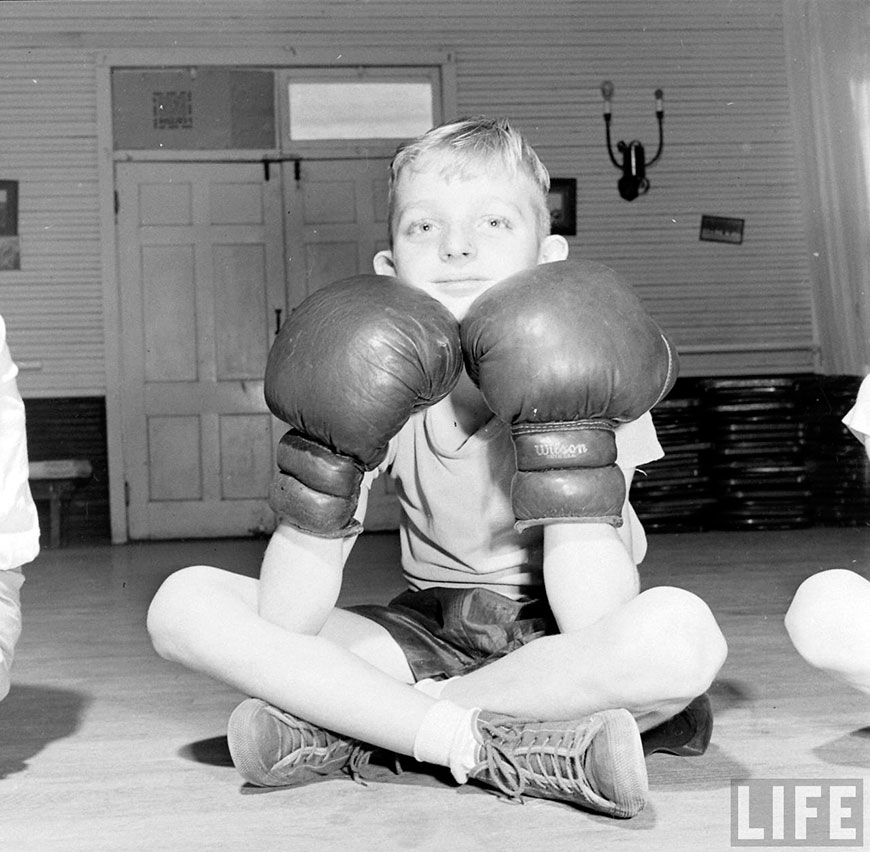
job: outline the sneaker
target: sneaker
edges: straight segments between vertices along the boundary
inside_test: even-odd
[[[711,703],[708,695],[704,693],[693,700],[684,710],[657,726],[642,734],[643,749],[646,755],[658,752],[681,756],[700,756],[706,752],[712,735],[713,725],[713,715]]]
[[[320,780],[329,775],[345,772],[357,781],[372,755],[372,749],[355,740],[343,737],[290,715],[259,699],[252,698],[244,701],[232,712],[228,724],[228,744],[233,763],[246,781],[254,785],[266,787],[296,786]]]
[[[618,709],[599,712],[582,719],[562,722],[530,722],[480,711],[476,721],[476,735],[480,741],[479,761],[468,777],[495,788],[510,798],[520,800],[524,795],[566,802],[585,809],[620,818],[632,817],[644,808],[648,787],[647,775],[638,727],[628,710]]]

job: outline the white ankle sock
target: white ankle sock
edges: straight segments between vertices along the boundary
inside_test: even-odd
[[[462,785],[468,780],[468,774],[477,762],[478,741],[474,734],[477,709],[467,709],[446,700],[438,700],[430,709],[424,717],[415,739],[413,755],[416,760],[428,762],[448,767],[456,781]]]

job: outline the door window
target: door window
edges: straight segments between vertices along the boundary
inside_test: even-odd
[[[386,138],[401,139],[420,135],[433,125],[433,95],[431,81],[392,80],[388,81],[292,81],[288,83],[288,126],[290,140],[348,140]]]

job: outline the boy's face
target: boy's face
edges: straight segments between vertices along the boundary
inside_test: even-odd
[[[437,161],[427,166],[406,169],[400,174],[395,196],[392,250],[378,252],[373,262],[377,274],[396,275],[441,301],[460,321],[474,300],[494,284],[510,275],[544,262],[563,259],[567,256],[568,246],[562,237],[551,235],[541,239],[538,208],[534,203],[533,181],[524,174],[513,175],[502,169],[444,173]]]

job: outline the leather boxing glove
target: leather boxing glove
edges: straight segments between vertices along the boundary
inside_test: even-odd
[[[289,315],[270,350],[265,374],[265,397],[272,414],[292,426],[278,444],[277,472],[270,491],[270,506],[291,526],[322,537],[339,537],[358,533],[362,528],[354,519],[363,475],[384,460],[388,443],[415,410],[429,406],[446,396],[457,382],[463,366],[457,321],[443,305],[427,294],[391,277],[361,274],[317,290]]]
[[[600,522],[621,526],[625,491],[625,479],[616,465],[615,425],[636,419],[660,401],[672,387],[678,372],[677,351],[643,307],[628,285],[611,269],[596,262],[568,260],[542,264],[497,283],[474,301],[460,327],[467,370],[492,411],[511,427],[517,465],[510,492],[518,529],[553,521]]]

